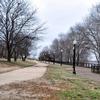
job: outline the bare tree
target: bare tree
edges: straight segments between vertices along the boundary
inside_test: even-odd
[[[69,33],[65,34],[61,34],[59,35],[59,39],[55,39],[52,44],[50,48],[50,50],[53,52],[55,52],[56,57],[55,55],[57,61],[60,61],[61,59],[60,57],[61,49],[63,49],[63,62],[66,62],[67,64],[70,63],[70,65],[73,61],[73,42],[75,38],[77,40],[76,49],[76,58],[77,64],[78,66],[80,62],[84,62],[83,63],[88,61],[88,57],[90,53],[89,52],[90,49],[89,46],[87,39],[87,37],[86,39],[83,33],[82,34],[83,30],[81,28],[82,26],[78,24],[78,25],[75,26],[70,29]]]
[[[88,43],[91,49],[91,52],[94,53],[97,60],[98,64],[100,64],[100,4],[92,8],[92,11],[89,16],[86,20],[84,26],[83,30],[84,28],[84,34],[88,41]]]
[[[59,62],[60,58],[60,49],[61,49],[65,50],[63,52],[63,61],[70,62],[72,62],[73,54],[73,42],[75,38],[77,40],[76,49],[76,57],[77,65],[81,62],[87,62],[89,57],[91,53],[94,53],[97,60],[98,64],[100,64],[100,4],[99,4],[97,5],[96,6],[92,8],[91,12],[87,18],[86,19],[84,23],[76,24],[74,27],[70,28],[69,32],[67,34],[63,34],[59,35],[59,38],[54,40],[50,48],[50,50],[56,54],[56,58]]]
[[[55,54],[55,59],[56,61],[60,59],[59,56],[59,52],[60,48],[59,45],[59,41],[56,37],[56,40],[55,38],[51,46],[50,47],[50,48],[53,54],[54,52]]]
[[[79,62],[87,62],[88,61],[88,57],[90,54],[89,53],[90,51],[89,43],[87,38],[86,39],[83,33],[84,33],[83,28],[82,28],[83,26],[81,24],[77,24],[75,27],[71,28],[71,33],[70,34],[72,34],[73,39],[72,39],[74,41],[75,38],[77,40],[77,44],[76,44],[76,61],[77,61],[77,65],[79,64]],[[84,55],[86,55],[84,56]],[[85,57],[85,58],[84,58]]]
[[[36,12],[36,10],[30,10],[30,8],[24,0],[1,0],[0,3],[0,39],[2,39],[5,43],[7,51],[7,59],[10,63],[13,52],[13,46],[15,45],[14,41],[20,33],[21,34],[26,34],[25,37],[24,37],[20,40],[19,40],[17,44],[21,42],[23,40],[28,36],[32,37],[36,37],[40,32],[42,30],[42,26],[39,26],[35,16]]]

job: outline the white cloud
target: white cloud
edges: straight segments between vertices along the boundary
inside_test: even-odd
[[[71,26],[73,26],[75,23],[82,22],[82,21],[85,17],[86,16],[87,16],[90,9],[93,5],[97,4],[100,0],[30,0],[31,4],[35,4],[38,9],[39,7],[38,13],[39,17],[42,21],[47,22],[47,28],[48,26],[47,35],[45,35],[45,39],[43,43],[40,44],[44,46],[46,46],[44,45],[50,44],[55,37],[57,37],[57,35],[61,32],[67,32]]]

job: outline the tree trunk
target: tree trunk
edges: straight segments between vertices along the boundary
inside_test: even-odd
[[[17,61],[17,57],[15,53],[14,55],[14,61],[16,62]]]
[[[14,48],[14,60],[16,63],[18,56],[18,55],[16,51],[15,50]]]
[[[24,58],[22,55],[22,61],[26,61],[26,57],[27,59],[26,55]]]
[[[11,62],[11,56],[9,52],[8,51],[7,60],[9,62]]]
[[[8,44],[7,45],[7,61],[10,62],[11,62],[11,50]]]

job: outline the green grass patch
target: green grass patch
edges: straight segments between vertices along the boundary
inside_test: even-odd
[[[28,67],[32,66],[36,64],[35,61],[31,61],[29,60],[23,61],[20,59],[18,59],[15,63],[13,60],[10,62],[5,61],[7,60],[0,60],[1,65],[2,64],[5,64],[11,66],[17,66],[24,67]]]
[[[15,62],[14,61],[10,63],[20,66],[25,67],[29,67],[35,65],[35,64],[34,60],[33,62],[27,60],[25,61],[17,60],[19,61]]]
[[[51,83],[55,85],[60,83],[64,83],[66,84],[65,89],[66,90],[61,90],[58,92],[57,93],[57,94],[60,99],[61,100],[100,100],[100,84],[99,82],[95,82],[87,79],[85,79],[77,75],[73,75],[71,71],[67,70],[68,69],[72,66],[65,66],[65,65],[61,67],[62,66],[56,65],[50,65],[48,68],[46,75],[45,74],[46,79],[50,81]],[[66,88],[68,84],[69,84],[69,88]]]

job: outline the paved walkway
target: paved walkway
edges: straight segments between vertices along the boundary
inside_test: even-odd
[[[14,82],[24,81],[28,80],[35,79],[42,77],[46,71],[47,67],[46,69],[47,64],[39,63],[34,66],[32,67],[29,67],[17,70],[9,72],[2,74],[0,74],[0,85],[3,85],[8,84]]]
[[[92,73],[90,68],[77,67],[76,66],[77,75],[80,75],[81,77],[88,78],[95,81],[99,81],[100,83],[100,74]]]

